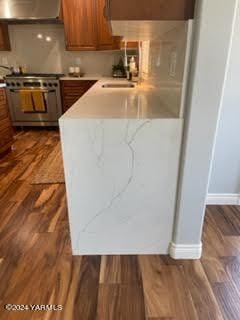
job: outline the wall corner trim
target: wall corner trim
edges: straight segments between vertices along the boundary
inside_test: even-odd
[[[202,252],[202,243],[196,244],[190,244],[192,245],[184,244],[176,244],[172,242],[170,246],[170,251],[169,249],[170,256],[174,259],[178,260],[183,259],[189,259],[196,260],[201,258]]]
[[[207,205],[240,205],[240,194],[236,193],[237,194],[208,194],[206,202]]]

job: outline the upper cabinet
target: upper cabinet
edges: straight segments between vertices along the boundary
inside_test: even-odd
[[[2,23],[0,23],[0,51],[10,51],[11,49],[9,37],[8,30],[8,26],[6,24]]]
[[[97,50],[96,18],[96,11],[95,0],[62,0],[63,17],[65,30],[66,46],[67,50],[75,51],[82,50]]]
[[[66,46],[67,50],[73,51],[90,50],[111,50],[120,48],[120,37],[112,37],[110,32],[110,28],[105,18],[103,13],[105,4],[105,0],[62,0],[63,16],[65,30],[66,42]]]
[[[139,42],[135,41],[127,41],[127,49],[133,49],[137,50],[139,47]],[[124,51],[125,47],[125,43],[123,40],[121,43],[121,49],[123,49]]]
[[[134,0],[128,1],[130,0],[106,0],[106,14],[109,20],[188,20],[193,18],[194,14],[195,0]]]
[[[121,38],[119,37],[113,37],[111,33],[109,22],[106,19],[104,15],[105,4],[105,0],[96,0],[96,4],[97,28],[98,50],[104,50],[111,49],[109,50],[115,49],[119,49],[121,45]]]

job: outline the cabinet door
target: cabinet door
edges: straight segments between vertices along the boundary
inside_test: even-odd
[[[66,46],[67,50],[73,51],[84,50],[96,50],[97,48],[96,20],[96,13],[95,0],[63,0],[62,4],[63,10],[63,15],[64,21],[66,42]]]
[[[127,44],[127,48],[130,49],[138,49],[139,47],[139,43],[137,41],[133,42],[135,41],[128,41]],[[123,40],[121,43],[121,49],[125,49],[125,44]]]
[[[0,51],[9,51],[11,50],[9,37],[8,30],[8,26],[6,24],[2,23],[0,23]]]
[[[65,80],[61,81],[61,88],[62,98],[63,112],[66,112],[74,103],[78,101],[78,99],[88,91],[96,82],[95,80]]]
[[[13,143],[13,131],[11,123],[9,116],[7,102],[5,90],[6,89],[0,88],[0,158],[3,153],[4,153],[10,148]]]
[[[120,49],[121,45],[121,37],[113,37],[111,33],[110,23],[107,20],[104,15],[105,1],[106,0],[96,0],[97,25],[97,29],[98,49],[101,50],[105,50],[110,49],[108,50],[116,49]]]

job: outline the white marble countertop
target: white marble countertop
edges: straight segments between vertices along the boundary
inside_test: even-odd
[[[179,112],[181,101],[181,87],[171,87],[167,86],[156,88],[142,84],[138,85],[134,88],[102,88],[102,85],[106,83],[113,82],[119,83],[126,82],[126,80],[116,80],[112,78],[102,78],[98,82],[71,107],[60,119],[60,121],[75,119],[158,119],[164,118],[171,119],[179,118]]]

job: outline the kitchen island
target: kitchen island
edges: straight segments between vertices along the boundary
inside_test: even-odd
[[[181,103],[181,88],[163,86],[159,89],[144,85],[139,85],[134,88],[103,88],[101,85],[115,81],[111,79],[101,79],[60,118],[60,125],[67,195],[72,247],[74,255],[117,254],[167,254],[172,239],[181,142],[182,138],[183,119],[180,115]],[[171,91],[171,101],[167,98]]]

